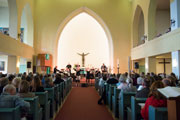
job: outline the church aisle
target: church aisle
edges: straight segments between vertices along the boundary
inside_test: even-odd
[[[84,88],[80,87],[74,87],[68,97],[61,109],[57,116],[55,120],[113,120],[113,118],[108,110],[105,105],[98,105],[97,102],[99,98],[99,96],[94,87],[88,87]]]

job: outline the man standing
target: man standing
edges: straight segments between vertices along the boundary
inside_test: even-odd
[[[54,71],[53,73],[56,74],[58,70],[59,72],[61,71],[57,69],[57,66],[55,66]]]
[[[103,66],[102,64],[101,69],[102,73],[106,73],[107,72],[107,68],[105,64],[103,62]]]

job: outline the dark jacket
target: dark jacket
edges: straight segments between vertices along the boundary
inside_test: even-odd
[[[114,78],[109,78],[107,82],[109,84],[117,84],[118,82],[118,80]]]
[[[137,92],[136,97],[139,98],[148,98],[148,93],[149,95],[150,89],[148,88],[143,88],[143,89]]]

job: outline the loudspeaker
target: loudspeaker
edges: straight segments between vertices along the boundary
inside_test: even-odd
[[[31,62],[27,62],[27,68],[31,68]]]
[[[139,69],[139,63],[137,62],[135,62],[134,67],[135,69]]]

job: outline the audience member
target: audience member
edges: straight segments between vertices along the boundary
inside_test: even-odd
[[[52,78],[47,76],[48,77],[43,78],[45,79],[45,83],[44,86],[46,88],[50,88],[54,86],[53,83],[53,82]]]
[[[30,104],[19,97],[20,96],[15,95],[16,93],[16,88],[11,84],[6,85],[3,89],[3,92],[0,97],[0,108],[10,108],[18,106],[20,106],[21,112],[21,116],[24,117],[26,115],[30,108]]]
[[[16,77],[12,74],[9,74],[8,76],[9,84],[11,84],[13,79]]]
[[[36,75],[36,77],[35,75],[32,83],[32,92],[44,92],[44,88],[42,87],[41,82],[39,76]]]
[[[16,92],[18,92],[18,88],[21,81],[21,78],[17,77],[13,79],[12,83],[16,88]]]
[[[164,87],[171,86],[171,82],[170,79],[166,78],[165,77],[162,81],[164,85]]]
[[[116,87],[119,89],[121,89],[127,86],[126,79],[127,79],[125,75],[126,74],[122,74],[119,79],[119,85]]]
[[[31,97],[35,97],[35,94],[31,92],[30,93],[30,89],[29,82],[24,80],[20,82],[19,89],[19,93],[16,94],[22,98]]]
[[[5,87],[8,83],[8,78],[4,77],[0,78],[0,95],[3,91],[4,85]]]
[[[137,78],[137,89],[141,84],[142,86],[142,82],[143,82],[145,77],[145,73],[143,71],[140,76],[140,77]]]
[[[143,88],[136,93],[136,97],[139,98],[147,98],[149,94],[150,90],[149,88],[150,86],[150,80],[147,78],[145,78],[142,84],[142,86]]]
[[[158,81],[154,82],[150,88],[150,91],[148,99],[147,99],[144,107],[141,111],[141,116],[142,114],[143,119],[148,120],[149,108],[150,105],[154,107],[165,107],[167,106],[167,102],[165,98],[163,97],[164,96],[159,93],[157,89],[160,88],[164,88],[164,86],[162,82],[161,81]]]
[[[119,82],[117,81],[119,80],[115,79],[115,75],[111,74],[109,79],[107,81],[108,84],[117,84]]]
[[[61,84],[59,83],[63,82],[65,81],[61,78],[61,74],[56,74],[54,84]]]

